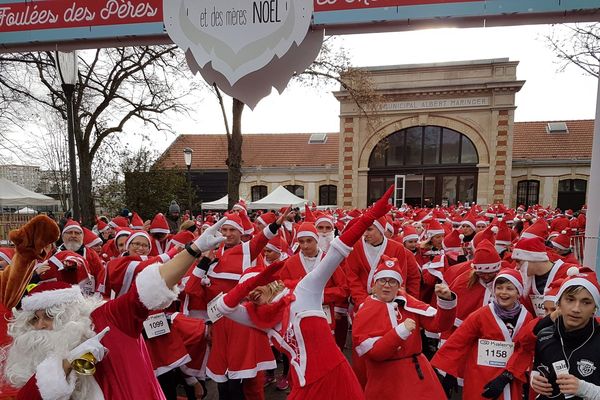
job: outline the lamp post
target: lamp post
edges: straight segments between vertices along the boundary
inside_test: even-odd
[[[73,220],[80,221],[80,211],[78,186],[74,132],[73,96],[78,77],[78,59],[75,51],[69,52],[62,52],[56,51],[56,65],[59,73],[62,89],[65,95],[67,111],[68,137],[71,196],[71,207],[73,211]]]
[[[190,219],[194,218],[193,217],[192,210],[192,203],[191,180],[191,175],[190,171],[192,163],[192,158],[193,150],[187,146],[183,151],[184,155],[184,159],[187,169],[188,191],[188,208],[190,215]]]

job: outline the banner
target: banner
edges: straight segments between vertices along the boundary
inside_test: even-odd
[[[486,0],[315,0],[315,11],[318,12],[322,11],[345,10],[349,10],[365,8],[397,7],[400,6],[413,6],[452,3],[458,3],[477,2],[482,3]]]

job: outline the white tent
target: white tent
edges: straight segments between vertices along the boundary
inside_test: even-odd
[[[268,195],[262,199],[249,204],[249,209],[275,209],[291,205],[294,206],[300,206],[304,205],[307,201],[297,196],[290,192],[282,186],[279,186]]]
[[[59,204],[58,201],[50,197],[31,191],[12,182],[4,178],[0,178],[0,207],[5,207],[38,206],[54,206]]]
[[[37,212],[37,211],[33,209],[28,207],[24,207],[16,211],[14,214],[36,214]]]
[[[220,199],[210,202],[203,202],[202,205],[202,209],[205,210],[227,210],[228,208],[228,195],[226,195]]]

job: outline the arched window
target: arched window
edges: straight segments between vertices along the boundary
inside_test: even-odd
[[[568,209],[577,211],[586,203],[587,181],[582,179],[566,179],[564,180],[560,180],[558,186],[558,200],[557,207],[564,211]]]
[[[251,187],[251,196],[252,202],[257,201],[267,196],[267,186],[263,185],[256,185]]]
[[[337,185],[321,185],[319,188],[319,205],[337,205]]]
[[[304,186],[300,185],[286,185],[283,187],[289,191],[297,196],[301,198],[304,198]]]
[[[536,180],[523,180],[518,182],[517,193],[517,206],[522,205],[528,207],[534,205],[539,204],[539,190],[540,182]]]

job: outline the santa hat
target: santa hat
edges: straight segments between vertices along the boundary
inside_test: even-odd
[[[475,234],[473,238],[472,243],[473,248],[477,248],[481,241],[486,240],[495,245],[495,234],[498,230],[499,229],[495,226],[491,225],[485,229]]]
[[[476,215],[475,215],[470,211],[461,222],[461,225],[467,225],[473,229],[474,230],[476,229],[477,219]]]
[[[569,209],[565,211],[565,216],[571,218],[575,215],[574,214],[573,210]]]
[[[34,311],[43,310],[56,306],[69,303],[80,302],[84,300],[80,287],[76,285],[72,286],[67,283],[59,281],[49,281],[38,284],[21,300],[22,310],[34,312]]]
[[[83,234],[83,230],[81,226],[77,221],[70,219],[69,219],[65,225],[62,231],[62,234],[72,230],[76,230]]]
[[[315,216],[308,205],[309,204],[305,204],[305,211],[304,222],[310,222],[314,223],[316,220]]]
[[[328,223],[333,227],[334,225],[333,216],[327,213],[323,213],[319,212],[315,215],[316,220],[315,221],[315,226],[317,226],[322,223]]]
[[[97,224],[97,229],[99,233],[102,233],[109,229],[111,226],[106,223],[101,219],[98,219]]]
[[[419,236],[415,228],[409,225],[408,225],[403,228],[403,235],[402,239],[404,243],[405,242],[409,240],[418,240]]]
[[[577,286],[581,286],[588,290],[592,296],[595,302],[597,307],[600,307],[600,286],[596,274],[592,271],[581,273],[579,271],[575,271],[576,267],[570,267],[567,273],[568,273],[569,277],[565,279],[557,295],[558,301],[567,288]]]
[[[269,241],[265,247],[279,254],[283,253],[286,246],[284,246],[284,242],[279,235],[278,235],[269,240]]]
[[[137,237],[143,237],[147,239],[148,241],[150,251],[152,248],[152,244],[150,236],[144,231],[137,231],[132,233],[129,237],[126,242],[125,249],[129,248],[130,245],[133,240]]]
[[[126,217],[120,216],[118,216],[114,218],[109,222],[109,225],[116,229],[120,227],[127,228],[129,227],[129,221]]]
[[[566,278],[562,278],[564,279],[555,279],[546,290],[544,294],[544,302],[546,301],[550,301],[554,303],[558,303],[558,293],[560,289]]]
[[[48,259],[48,263],[53,266],[59,271],[65,269],[65,264],[75,264],[77,267],[85,269],[87,271],[89,270],[87,260],[83,257],[75,252],[69,251],[60,251]]]
[[[491,273],[499,271],[501,264],[501,260],[493,244],[489,240],[483,239],[476,248],[474,254],[472,265],[476,272],[485,273]]]
[[[120,228],[116,231],[115,235],[114,240],[116,244],[117,239],[122,236],[128,236],[132,234],[132,232],[130,229],[126,228]]]
[[[444,237],[442,244],[444,250],[449,251],[457,251],[462,249],[462,241],[460,232],[454,228],[449,234]]]
[[[155,215],[155,216],[152,220],[150,226],[149,232],[152,233],[160,233],[169,234],[170,232],[169,226],[165,216],[161,213],[159,213]]]
[[[131,226],[133,229],[142,230],[144,227],[144,222],[140,216],[135,212],[133,212],[133,215],[131,221]]]
[[[353,209],[346,214],[345,219],[346,217],[349,221],[350,220],[360,217],[362,214],[362,212],[361,211],[357,209]]]
[[[277,219],[276,215],[272,212],[268,212],[259,216],[256,220],[256,222],[258,222],[262,224],[263,225],[267,226],[275,222]]]
[[[246,209],[240,211],[238,215],[239,215],[242,224],[243,230],[243,234],[246,235],[251,235],[254,231],[254,227],[247,214],[245,210]]]
[[[446,220],[446,214],[441,209],[437,208],[433,210],[432,214],[432,218],[433,218],[440,222],[445,222]]]
[[[523,295],[524,289],[523,280],[522,276],[520,272],[514,269],[510,268],[504,268],[497,274],[494,280],[493,287],[495,287],[498,280],[502,278],[507,280],[511,282],[516,288],[520,296]]]
[[[222,226],[230,226],[234,228],[240,232],[242,234],[244,234],[244,229],[241,217],[238,214],[234,213],[230,213],[226,215],[227,219],[226,220],[223,224]]]
[[[506,223],[502,218],[498,218],[497,227],[498,229],[495,240],[497,245],[509,246],[512,242],[512,235],[511,230]]]
[[[309,222],[303,222],[299,227],[297,233],[297,237],[298,239],[304,237],[310,237],[318,241],[318,233],[314,224],[315,223]]]
[[[488,221],[484,220],[486,219],[479,218],[476,222],[476,226],[482,226],[487,227],[488,225]]]
[[[568,231],[564,230],[561,233],[551,240],[551,242],[552,246],[560,250],[569,250],[571,247],[571,237]]]
[[[15,252],[14,249],[10,248],[0,248],[0,259],[8,263],[9,264],[11,264],[12,260],[13,257]]]
[[[246,211],[247,210],[247,206],[246,202],[242,199],[240,199],[232,208],[232,210],[242,210]]]
[[[373,222],[373,225],[380,231],[383,236],[385,233],[386,228],[387,220],[384,215]]]
[[[539,218],[535,223],[530,226],[521,234],[521,238],[529,238],[538,237],[544,240],[548,237],[548,226],[546,222],[543,218]]]
[[[178,233],[171,238],[168,243],[166,247],[167,252],[171,247],[176,246],[183,247],[188,243],[194,240],[195,238],[194,234],[187,230],[185,230]]]
[[[515,246],[512,253],[512,257],[514,260],[531,261],[537,262],[549,260],[546,250],[545,244],[542,238],[538,237],[531,238],[523,238],[518,241]]]
[[[103,243],[102,239],[92,231],[89,229],[84,227],[83,230],[84,235],[83,239],[83,243],[85,247],[89,248],[94,247],[100,245],[104,244]]]
[[[403,281],[399,264],[396,258],[389,257],[382,254],[381,261],[377,267],[375,273],[373,277],[373,283],[379,279],[384,278],[391,278],[397,280],[399,283],[399,285],[402,285]]]
[[[445,231],[441,224],[435,219],[432,219],[427,222],[428,223],[427,228],[425,232],[427,239],[429,239],[437,235],[444,235]]]

